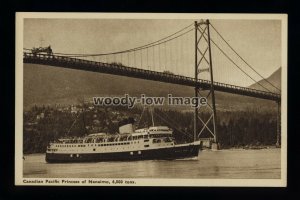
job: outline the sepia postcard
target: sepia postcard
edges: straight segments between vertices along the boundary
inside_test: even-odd
[[[191,186],[286,187],[287,181],[287,14],[246,14],[112,13],[48,13],[38,12],[32,13],[16,12],[16,47],[15,162],[15,185],[83,186]]]

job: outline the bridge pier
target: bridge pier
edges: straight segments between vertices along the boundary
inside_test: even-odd
[[[281,141],[281,101],[277,101],[277,134],[276,147],[279,148],[280,148],[281,144],[280,139]]]

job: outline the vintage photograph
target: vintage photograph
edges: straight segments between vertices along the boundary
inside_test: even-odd
[[[84,13],[16,13],[16,89],[15,166],[15,185],[24,185],[147,186],[269,186],[286,187],[287,124],[287,14],[206,14]]]

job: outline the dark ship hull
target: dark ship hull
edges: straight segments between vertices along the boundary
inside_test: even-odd
[[[170,160],[197,157],[200,149],[201,144],[189,143],[191,144],[176,145],[172,147],[161,148],[153,149],[145,149],[133,151],[101,153],[80,153],[76,154],[76,153],[71,154],[61,153],[46,153],[46,162],[51,163],[86,162],[91,162],[114,161],[125,161],[148,160]]]

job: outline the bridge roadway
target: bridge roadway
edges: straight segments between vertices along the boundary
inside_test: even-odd
[[[123,66],[123,65],[105,63],[92,61],[64,56],[53,55],[39,54],[34,55],[31,53],[23,53],[23,62],[26,63],[48,65],[50,66],[67,68],[94,72],[111,74],[124,76],[144,79],[189,86],[193,87],[197,86],[205,90],[211,88],[210,81],[199,79],[197,81],[193,78],[183,76],[160,72]],[[269,100],[280,102],[281,98],[280,94],[274,93],[243,87],[227,84],[216,82],[214,82],[214,90],[224,92],[246,96]]]

